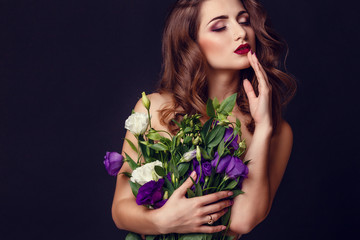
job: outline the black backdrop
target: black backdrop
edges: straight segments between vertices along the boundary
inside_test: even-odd
[[[125,232],[116,229],[111,217],[111,205],[116,179],[107,175],[102,162],[105,151],[121,151],[124,134],[124,122],[142,91],[153,92],[159,77],[161,61],[161,34],[166,12],[173,1],[107,0],[102,1],[84,0],[0,0],[0,74],[1,80],[0,95],[1,111],[0,140],[0,239],[123,239]],[[289,43],[288,70],[297,77],[299,85],[298,93],[288,108],[285,117],[292,127],[294,134],[294,147],[288,167],[268,218],[243,239],[341,239],[352,236],[358,226],[359,206],[359,170],[358,137],[359,89],[358,64],[359,52],[358,15],[354,1],[313,1],[263,0],[275,28]]]

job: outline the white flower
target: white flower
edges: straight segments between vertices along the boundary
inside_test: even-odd
[[[143,185],[148,182],[154,180],[156,181],[162,177],[155,173],[155,166],[161,166],[162,168],[162,162],[161,162],[158,160],[156,160],[156,161],[148,163],[144,165],[133,170],[131,179],[130,180],[135,183],[136,182],[140,184],[141,185]]]
[[[146,130],[148,126],[148,116],[146,113],[142,113],[136,112],[129,116],[125,122],[125,128],[131,132],[135,135],[139,135],[144,133]]]
[[[196,154],[196,150],[197,149],[186,152],[183,156],[181,160],[181,162],[188,162],[195,158]]]

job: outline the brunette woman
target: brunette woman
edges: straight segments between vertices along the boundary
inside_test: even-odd
[[[226,191],[189,199],[185,197],[186,189],[192,187],[192,181],[188,179],[169,199],[161,209],[151,210],[137,205],[128,182],[128,178],[122,175],[118,176],[112,209],[113,219],[119,228],[143,234],[189,233],[193,232],[212,233],[224,230],[225,226],[212,226],[207,224],[210,218],[215,221],[225,214],[228,207],[232,206],[230,231],[239,236],[249,232],[268,215],[276,192],[282,178],[290,156],[293,138],[291,128],[287,122],[282,119],[282,109],[295,93],[296,83],[292,77],[280,70],[280,57],[285,45],[270,27],[263,7],[256,0],[178,0],[174,6],[167,19],[163,35],[163,73],[158,92],[149,95],[151,102],[152,127],[158,130],[165,130],[173,133],[177,130],[170,120],[180,118],[185,114],[200,113],[204,116],[202,120],[206,122],[206,109],[205,104],[209,98],[217,97],[220,101],[234,93],[238,93],[237,104],[229,120],[234,121],[237,117],[242,123],[242,136],[246,139],[247,149],[244,160],[251,159],[248,178],[243,182],[242,190],[246,193],[235,197],[234,201],[225,200],[231,193]],[[135,159],[137,155],[133,152],[128,144],[124,141],[123,150]],[[136,112],[147,112],[139,100],[135,107]],[[132,172],[130,167],[125,163],[120,171]],[[135,142],[135,138],[128,132],[125,137]]]

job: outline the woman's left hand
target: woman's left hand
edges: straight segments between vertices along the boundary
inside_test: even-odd
[[[252,67],[253,68],[258,81],[258,89],[260,95],[256,96],[255,92],[249,80],[244,78],[243,84],[244,88],[249,100],[250,113],[253,118],[255,122],[256,127],[261,126],[268,127],[272,128],[272,121],[271,86],[268,80],[267,74],[259,62],[257,58],[255,53],[252,54],[250,50],[247,56]]]

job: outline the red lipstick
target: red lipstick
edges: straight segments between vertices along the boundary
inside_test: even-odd
[[[234,53],[239,54],[247,54],[250,50],[251,48],[249,44],[247,43],[245,44],[243,44],[238,47],[234,52]]]

